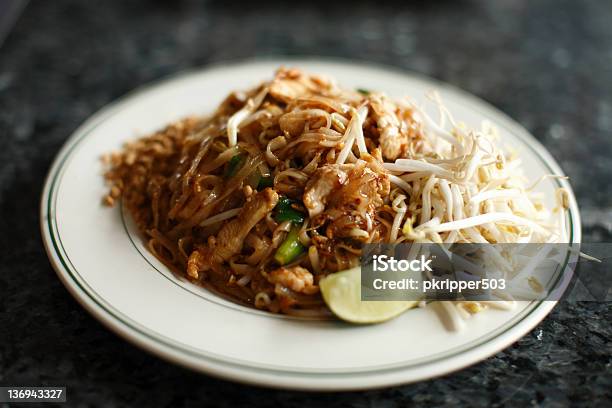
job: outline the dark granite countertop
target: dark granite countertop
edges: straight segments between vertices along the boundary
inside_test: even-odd
[[[224,406],[322,406],[339,407],[464,405],[469,406],[612,406],[612,356],[610,303],[563,302],[527,336],[489,359],[457,373],[411,385],[361,393],[313,394],[249,387],[211,378],[167,363],[136,348],[106,330],[68,295],[46,259],[38,228],[38,205],[44,177],[57,150],[76,127],[96,110],[140,84],[186,69],[224,60],[277,55],[317,55],[361,59],[392,65],[444,80],[484,98],[521,122],[549,149],[570,176],[581,207],[586,242],[610,241],[612,230],[612,199],[609,176],[612,171],[612,3],[606,1],[540,0],[386,1],[287,2],[268,0],[253,2],[227,1],[31,1],[0,50],[0,385],[66,384],[70,406]]]

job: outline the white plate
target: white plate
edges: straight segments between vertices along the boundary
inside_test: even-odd
[[[101,174],[100,155],[119,148],[125,140],[146,134],[186,115],[209,113],[230,91],[248,88],[267,78],[283,63],[336,77],[343,86],[382,90],[395,97],[407,95],[422,101],[425,91],[437,89],[456,118],[477,125],[485,117],[498,125],[504,141],[521,151],[526,173],[534,179],[546,173],[563,174],[556,162],[522,127],[483,101],[447,85],[388,68],[328,60],[267,60],[219,66],[170,78],[142,88],[101,110],[75,132],[58,155],[49,173],[41,202],[41,227],[49,258],[67,289],[87,310],[108,327],[131,342],[163,358],[206,373],[238,381],[275,387],[312,390],[342,390],[372,388],[416,381],[448,373],[486,358],[523,336],[545,317],[554,306],[555,302],[524,302],[514,311],[487,311],[472,318],[463,332],[450,332],[436,315],[435,307],[413,310],[386,324],[367,326],[353,326],[336,321],[313,321],[274,315],[243,307],[221,299],[200,288],[176,278],[146,250],[130,223],[119,208],[109,209],[100,204],[106,191]],[[580,241],[580,220],[575,200],[571,194],[570,218],[572,242]],[[540,189],[550,198],[557,186],[570,187],[565,180],[548,180]]]

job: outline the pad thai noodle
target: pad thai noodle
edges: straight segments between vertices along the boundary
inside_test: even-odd
[[[557,190],[557,207],[548,211],[520,172],[520,159],[497,148],[497,130],[485,121],[477,130],[455,120],[434,92],[429,99],[437,114],[431,116],[420,106],[407,99],[394,100],[379,92],[343,89],[330,79],[293,69],[280,68],[272,79],[248,91],[231,93],[210,117],[188,117],[148,136],[126,144],[122,151],[105,156],[110,191],[104,202],[111,206],[120,199],[147,240],[148,249],[174,272],[236,302],[272,312],[306,316],[330,315],[317,285],[324,276],[359,265],[361,249],[366,242],[483,243],[566,242],[565,210],[568,206],[567,190]],[[483,304],[463,308],[468,311],[479,310]]]

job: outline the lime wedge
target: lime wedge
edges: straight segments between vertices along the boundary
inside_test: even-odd
[[[384,322],[396,317],[407,310],[416,306],[418,301],[361,301],[361,268],[357,267],[344,271],[331,274],[321,280],[319,284],[323,298],[327,305],[334,314],[341,319],[350,322],[363,324]]]

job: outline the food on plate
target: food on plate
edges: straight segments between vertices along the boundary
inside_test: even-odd
[[[569,198],[566,189],[557,190],[557,208],[547,209],[532,187],[520,172],[520,156],[501,150],[496,128],[485,120],[477,129],[456,120],[434,92],[429,99],[437,114],[430,116],[425,107],[407,99],[393,99],[381,92],[341,88],[333,79],[281,67],[271,79],[247,91],[231,93],[210,116],[184,118],[150,135],[127,143],[121,151],[106,156],[106,179],[111,189],[104,201],[111,206],[120,198],[146,239],[149,250],[176,273],[236,302],[272,312],[303,316],[326,316],[332,311],[342,319],[357,322],[384,321],[415,305],[417,302],[372,302],[380,305],[359,305],[353,302],[359,292],[354,283],[362,246],[367,243],[496,243],[567,242],[566,212]],[[487,307],[487,303],[457,303],[452,306],[470,314]]]

